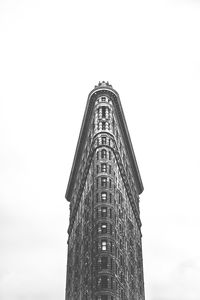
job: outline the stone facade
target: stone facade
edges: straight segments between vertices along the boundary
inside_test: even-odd
[[[66,198],[70,203],[70,223],[69,227],[67,275],[65,300],[144,300],[144,289],[140,217],[139,208],[139,196],[143,190],[143,186],[125,120],[118,93],[108,83],[102,82],[89,94],[88,100],[77,147],[70,177],[66,194]]]

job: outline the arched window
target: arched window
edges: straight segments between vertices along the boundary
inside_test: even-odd
[[[102,151],[101,149],[101,158],[106,159],[107,157],[107,152],[104,148]]]

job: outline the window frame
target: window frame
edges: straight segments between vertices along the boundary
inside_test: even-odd
[[[103,239],[102,241],[101,239],[101,251],[107,251],[108,245],[107,240]]]
[[[102,193],[101,191],[101,202],[107,202],[107,192],[103,191]]]
[[[103,234],[107,234],[108,230],[108,224],[104,222],[102,223],[101,224],[101,233]]]
[[[107,173],[107,164],[105,163],[101,163],[101,172],[106,173]]]
[[[108,211],[107,207],[101,207],[101,217],[103,218],[107,218],[107,211]]]
[[[107,177],[101,177],[101,187],[103,187],[107,188]]]

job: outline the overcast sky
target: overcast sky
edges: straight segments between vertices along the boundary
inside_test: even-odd
[[[104,0],[100,1],[34,0],[0,0],[0,160],[0,221],[1,225],[0,238],[0,300],[64,300],[67,251],[67,232],[69,212],[69,206],[64,197],[88,94],[99,80],[108,80],[119,93],[133,144],[144,185],[144,191],[141,197],[141,208],[145,286],[147,300],[200,300],[200,184],[200,143],[199,138],[200,116],[200,2],[196,0],[156,0],[130,1]]]

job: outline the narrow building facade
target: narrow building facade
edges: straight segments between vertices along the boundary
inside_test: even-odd
[[[119,96],[108,82],[100,82],[89,94],[71,172],[66,193],[66,198],[70,203],[70,221],[68,231],[68,258],[67,263],[66,300],[145,300],[144,287],[140,213],[139,208],[139,196],[143,190],[143,186],[129,134]]]

